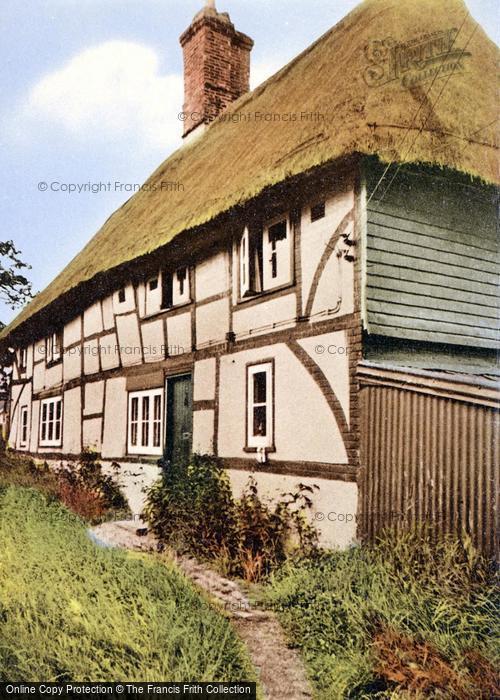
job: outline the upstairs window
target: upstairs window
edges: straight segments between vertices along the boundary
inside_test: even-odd
[[[54,397],[56,398],[44,399],[41,403],[40,430],[40,446],[60,446],[62,441],[62,397]]]
[[[117,295],[118,303],[120,303],[121,304],[126,302],[126,290],[125,288],[121,288],[118,292]]]
[[[153,455],[162,455],[163,443],[163,389],[152,390],[129,393],[128,447],[129,454]]]
[[[146,315],[156,313],[162,309],[162,291],[160,281],[161,274],[159,274],[154,277],[149,279],[146,283]]]
[[[253,230],[245,228],[240,241],[240,298],[244,298],[281,287],[291,283],[293,278],[292,261],[293,262],[291,229],[287,218],[280,218],[265,226],[263,230]]]
[[[272,361],[260,364],[252,365],[247,368],[247,448],[272,448],[274,439],[273,432],[273,366]]]
[[[46,363],[51,364],[56,363],[60,361],[62,356],[62,337],[60,333],[55,332],[46,338]]]
[[[184,266],[171,273],[163,271],[162,276],[162,284],[161,309],[168,309],[177,306],[187,304],[191,301],[189,271],[189,267]]]
[[[24,347],[19,350],[19,369],[20,373],[25,373],[27,369],[27,347]]]
[[[20,439],[19,441],[20,447],[26,447],[28,440],[28,421],[29,419],[28,406],[22,406],[20,410]]]

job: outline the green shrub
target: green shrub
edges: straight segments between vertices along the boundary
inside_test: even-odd
[[[128,553],[121,550],[100,548],[89,539],[84,524],[59,503],[33,489],[6,487],[0,493],[0,682],[117,682],[121,681],[144,682],[190,680],[215,681],[254,680],[246,654],[227,620],[208,604],[177,569],[150,556]]]
[[[310,487],[299,485],[296,494],[284,494],[274,506],[264,503],[259,497],[256,482],[251,478],[240,500],[234,499],[227,473],[214,457],[194,455],[189,465],[163,465],[163,477],[149,490],[143,516],[160,542],[183,552],[214,562],[228,574],[241,576],[250,581],[260,580],[293,554],[312,554],[316,549],[316,531],[305,522],[304,511],[311,506]]]
[[[265,603],[276,609],[290,639],[301,649],[319,698],[411,697],[460,699],[493,697],[496,691],[494,668],[498,667],[498,591],[494,575],[488,563],[471,547],[470,542],[449,536],[438,538],[429,529],[423,528],[402,536],[388,533],[376,543],[336,553],[325,553],[321,558],[293,566],[286,565],[272,577],[264,595]]]

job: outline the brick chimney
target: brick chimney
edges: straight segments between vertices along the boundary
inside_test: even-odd
[[[250,54],[254,42],[246,35],[236,30],[227,13],[220,13],[215,9],[215,0],[206,0],[206,5],[194,18],[191,24],[180,38],[184,59],[184,138],[196,131],[197,134],[202,132],[207,124],[214,120],[227,106],[249,90],[250,66]]]

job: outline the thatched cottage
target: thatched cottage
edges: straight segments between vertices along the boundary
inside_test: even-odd
[[[498,399],[494,379],[497,310],[496,185],[498,179],[496,83],[497,49],[459,0],[367,0],[256,90],[249,92],[251,40],[209,1],[181,37],[185,66],[184,143],[107,222],[52,283],[32,301],[2,333],[2,342],[15,349],[9,440],[11,448],[49,461],[73,460],[87,447],[97,452],[105,465],[117,461],[135,513],[141,509],[141,487],[156,478],[158,458],[186,459],[192,451],[217,455],[227,468],[236,493],[254,472],[263,492],[273,496],[300,482],[319,485],[314,506],[325,544],[344,546],[394,519],[428,519],[470,529],[480,543],[490,547],[494,516],[494,481],[497,450],[493,435]]]

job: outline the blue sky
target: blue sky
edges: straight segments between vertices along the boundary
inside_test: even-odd
[[[182,124],[176,119],[182,105],[182,55],[177,39],[203,4],[200,0],[3,0],[0,12],[2,35],[0,50],[0,147],[2,167],[0,171],[0,240],[13,239],[33,268],[30,274],[35,290],[41,290],[87,242],[109,215],[131,195],[124,189],[110,192],[70,194],[59,190],[65,183],[117,182],[126,185],[140,184],[180,143]],[[354,0],[217,0],[218,11],[229,11],[235,26],[256,40],[252,56],[252,87],[268,77],[338,21],[358,3]],[[467,0],[468,9],[498,44],[500,28],[497,0]],[[17,314],[0,303],[0,319],[7,322]],[[38,191],[38,182],[47,182],[49,191]]]

